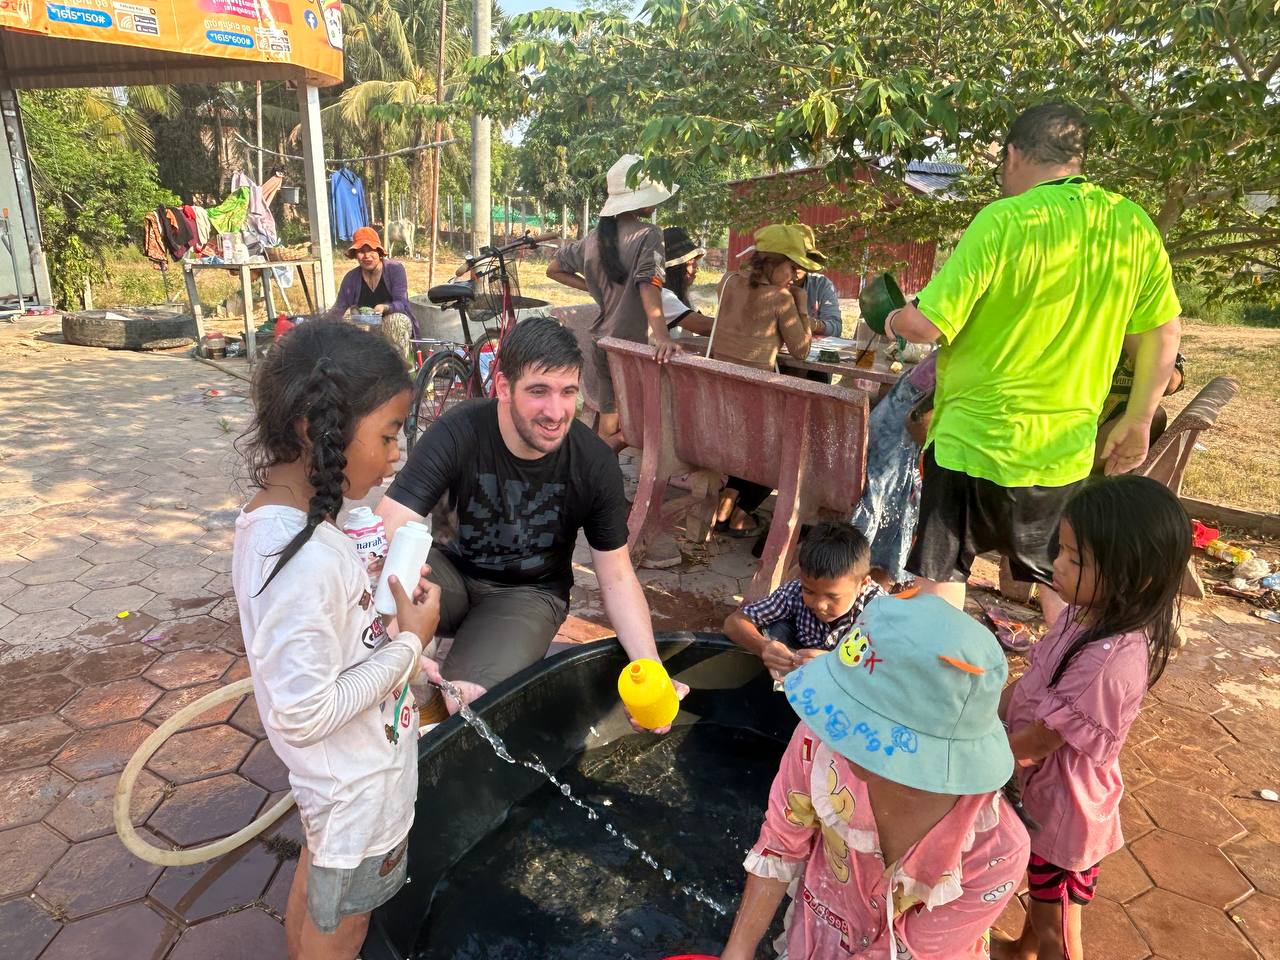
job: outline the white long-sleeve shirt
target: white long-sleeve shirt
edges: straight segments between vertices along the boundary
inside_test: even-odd
[[[324,523],[259,594],[282,549],[305,524],[305,514],[291,507],[262,506],[237,518],[232,577],[259,712],[273,749],[287,768],[315,865],[350,869],[366,858],[387,853],[404,839],[412,823],[417,790],[417,716],[411,693],[397,708],[400,680],[421,653],[422,640],[406,630],[389,640],[372,602],[368,578],[351,541],[332,524]]]

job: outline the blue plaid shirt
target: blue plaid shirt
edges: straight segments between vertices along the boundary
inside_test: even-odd
[[[849,611],[829,624],[823,624],[803,602],[801,581],[797,579],[787,582],[767,597],[743,607],[742,614],[760,630],[780,621],[787,621],[793,629],[797,646],[803,649],[833,649],[841,635],[857,618],[871,600],[886,592],[869,576],[864,582]]]

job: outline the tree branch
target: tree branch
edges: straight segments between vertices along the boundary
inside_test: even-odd
[[[1259,246],[1269,245],[1274,241],[1263,237],[1235,243],[1195,248],[1188,250],[1170,251],[1170,259],[1175,260],[1182,260],[1213,256],[1219,256],[1230,253],[1249,250]]]
[[[1247,79],[1251,82],[1257,82],[1258,76],[1256,69],[1251,60],[1240,47],[1238,41],[1224,29],[1224,37],[1232,57],[1236,62]]]

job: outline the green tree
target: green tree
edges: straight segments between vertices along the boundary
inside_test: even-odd
[[[996,192],[988,177],[1009,120],[1024,107],[1053,97],[1076,101],[1091,113],[1097,130],[1090,175],[1144,204],[1158,225],[1181,275],[1207,274],[1224,287],[1247,279],[1250,267],[1279,267],[1280,207],[1258,201],[1280,190],[1280,15],[1275,0],[1039,0],[1021,5],[997,0],[780,0],[647,0],[640,17],[544,10],[513,19],[517,37],[492,57],[470,62],[472,98],[502,103],[507,115],[604,116],[615,135],[645,154],[648,173],[677,182],[689,168],[746,161],[774,171],[824,164],[826,187],[806,186],[806,199],[841,203],[851,220],[826,229],[826,239],[854,258],[850,227],[873,216],[876,236],[889,241],[954,233]],[[971,170],[961,202],[927,202],[909,194],[897,176],[907,162],[941,157],[957,160]],[[739,222],[749,222],[767,208],[784,217],[798,199],[782,186],[774,197],[738,208]]]
[[[77,89],[22,92],[22,109],[52,284],[57,302],[66,309],[74,306],[87,283],[104,277],[104,257],[110,249],[140,235],[144,213],[161,203],[176,203],[176,198],[158,185],[154,163],[130,141],[128,133],[139,121],[129,104],[116,102],[114,110],[104,110],[103,92]]]

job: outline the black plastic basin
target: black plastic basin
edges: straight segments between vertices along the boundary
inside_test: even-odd
[[[690,914],[705,910],[705,942],[727,933],[742,881],[741,852],[754,841],[778,758],[797,721],[758,660],[717,634],[659,634],[658,649],[671,675],[691,686],[673,730],[674,741],[730,737],[750,762],[734,761],[723,783],[693,776],[689,795],[677,803],[647,794],[643,782],[620,788],[601,822],[589,822],[580,810],[557,797],[544,797],[540,822],[552,821],[557,836],[580,833],[584,846],[601,841],[602,823],[611,816],[658,859],[686,880],[691,856],[712,859],[698,866],[719,884],[716,895],[730,914],[720,918],[699,904],[676,906]],[[443,920],[432,908],[448,901],[462,859],[525,829],[518,805],[552,789],[537,773],[503,762],[460,717],[453,717],[420,742],[419,795],[409,845],[410,881],[392,901],[375,912],[361,956],[367,960],[407,960],[420,956]],[[574,785],[574,763],[584,757],[608,756],[612,748],[622,760],[637,743],[617,697],[617,678],[627,659],[615,639],[581,646],[536,664],[495,688],[477,704],[477,712],[520,758],[535,754]],[[456,936],[459,923],[475,926],[475,944],[453,955],[539,956],[537,923],[519,934],[530,949],[511,951],[485,945],[487,902],[496,912],[509,894],[502,869],[492,872],[492,891],[477,888],[473,869],[466,903],[475,907],[474,919],[447,918]],[[648,948],[644,942],[652,932],[641,919],[632,931],[640,942],[620,944],[615,952],[600,943],[587,943],[598,931],[561,922],[554,930],[560,946],[546,955],[578,955],[564,949],[565,937],[583,937],[581,956],[653,957],[685,950]],[[572,896],[579,881],[586,897],[612,868],[614,887],[648,868],[619,846],[602,866],[583,859],[567,888]],[[725,810],[735,813],[733,836],[710,837],[726,819]],[[672,771],[678,776],[684,753],[673,746]],[[682,826],[680,845],[664,848],[663,837],[675,835]],[[526,908],[536,909],[537,895]]]

